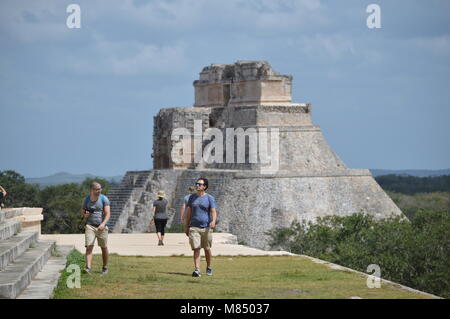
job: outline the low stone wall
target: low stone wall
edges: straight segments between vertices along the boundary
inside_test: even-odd
[[[5,213],[7,217],[11,217],[16,219],[16,220],[21,222],[21,231],[35,231],[41,234],[41,221],[44,219],[43,214],[43,208],[38,208],[22,207],[20,208],[5,208],[0,211]]]

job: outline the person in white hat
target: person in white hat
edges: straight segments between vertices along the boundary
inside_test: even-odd
[[[166,196],[164,191],[158,191],[157,194],[158,199],[153,202],[153,210],[152,208],[153,213],[155,226],[158,239],[158,245],[161,246],[165,244],[163,242],[165,233],[165,228],[168,218],[167,214],[166,209],[168,202],[165,198]]]

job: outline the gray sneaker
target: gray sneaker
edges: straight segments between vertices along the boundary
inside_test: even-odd
[[[91,275],[91,268],[86,267],[84,271],[85,273]]]
[[[192,277],[201,277],[201,274],[199,269],[194,269],[196,270],[192,273]]]
[[[213,275],[212,270],[212,268],[208,267],[206,269],[206,275],[211,276]]]
[[[102,275],[104,275],[108,274],[108,268],[107,267],[103,267],[102,270]]]

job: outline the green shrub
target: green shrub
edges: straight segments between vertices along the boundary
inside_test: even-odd
[[[400,217],[377,220],[366,214],[357,214],[345,217],[331,216],[318,219],[315,223],[304,223],[294,222],[290,228],[282,228],[267,233],[271,238],[272,247],[281,248],[295,253],[309,255],[364,272],[370,264],[380,265],[382,277],[409,286],[445,297],[450,297],[450,212],[435,212],[419,210],[409,221]]]

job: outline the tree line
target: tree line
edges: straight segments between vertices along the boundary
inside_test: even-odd
[[[102,193],[107,194],[112,185],[107,180],[99,178],[87,178],[80,184],[72,183],[52,186],[48,186],[41,190],[38,185],[25,183],[25,178],[20,174],[11,170],[0,171],[0,184],[7,190],[8,194],[5,198],[4,201],[6,207],[42,207],[43,211],[44,219],[41,223],[41,231],[45,234],[59,234],[80,233],[78,227],[80,220],[80,213],[83,199],[89,194],[91,181],[97,181],[102,185],[103,189]]]
[[[375,178],[378,183],[384,190],[394,192],[411,195],[419,193],[442,192],[450,192],[450,175],[446,175],[429,177],[419,177],[404,175],[389,174],[376,177]]]

